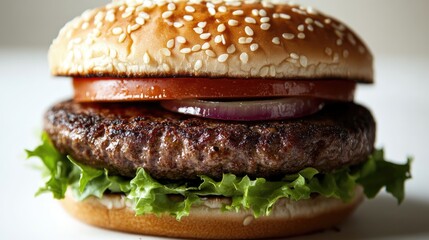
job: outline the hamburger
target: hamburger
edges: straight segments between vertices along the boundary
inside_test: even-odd
[[[374,118],[368,109],[353,102],[356,84],[373,84],[373,57],[363,41],[346,25],[313,9],[287,2],[267,1],[114,1],[102,7],[87,11],[67,24],[52,43],[48,54],[52,75],[72,77],[74,92],[73,99],[58,103],[46,111],[41,145],[28,153],[28,157],[40,157],[46,168],[46,181],[38,193],[51,192],[71,215],[92,225],[122,231],[151,235],[188,238],[234,239],[283,237],[323,230],[337,225],[353,212],[365,197],[373,198],[383,187],[400,202],[404,199],[404,183],[410,176],[410,160],[401,166],[384,160],[383,151],[374,148],[376,127]]]

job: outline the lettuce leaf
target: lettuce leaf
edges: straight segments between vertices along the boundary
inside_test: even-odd
[[[286,175],[283,179],[276,181],[269,181],[263,178],[252,179],[247,176],[242,177],[231,174],[224,174],[221,180],[213,179],[207,176],[200,176],[200,181],[176,183],[172,182],[162,183],[153,178],[142,168],[138,169],[135,177],[131,179],[112,175],[105,169],[101,170],[86,166],[76,161],[70,156],[64,156],[57,151],[50,141],[46,133],[43,133],[41,145],[32,151],[27,150],[28,157],[37,157],[41,159],[46,169],[47,180],[37,193],[52,192],[54,198],[59,199],[63,198],[68,187],[78,200],[83,200],[91,196],[101,198],[105,192],[121,193],[126,195],[134,204],[134,209],[137,215],[148,214],[170,214],[179,220],[184,216],[188,215],[192,205],[201,204],[201,198],[208,196],[223,196],[231,199],[230,203],[223,206],[223,210],[228,211],[251,210],[256,217],[270,214],[275,203],[282,198],[288,198],[296,201],[309,198],[314,194],[340,199],[346,202],[352,199],[356,185],[361,185],[367,197],[373,199],[383,187],[401,203],[404,198],[404,182],[411,177],[410,171],[411,159],[402,165],[385,161],[383,150],[377,150],[370,156],[366,162],[357,166],[348,167],[331,173],[322,173],[313,168],[306,168],[295,174]]]
[[[68,186],[75,180],[72,175],[72,164],[67,160],[66,156],[61,155],[54,147],[51,143],[47,134],[43,133],[41,138],[42,142],[37,148],[31,151],[26,149],[27,158],[33,157],[37,157],[41,159],[43,163],[46,168],[43,174],[47,178],[45,184],[37,191],[36,196],[42,193],[48,192],[52,192],[53,196],[58,199],[63,198]]]

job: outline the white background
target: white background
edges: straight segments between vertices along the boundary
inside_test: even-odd
[[[429,139],[429,37],[427,9],[429,9],[429,1],[421,0],[406,1],[402,0],[320,0],[302,2],[314,4],[320,9],[341,19],[358,32],[369,44],[376,56],[376,85],[360,86],[356,101],[364,104],[372,110],[378,122],[377,146],[385,148],[388,158],[403,162],[406,156],[411,155],[415,157],[413,168],[413,180],[407,182],[407,200],[398,208],[395,201],[384,194],[374,200],[366,201],[350,219],[340,227],[340,232],[333,231],[297,238],[298,239],[414,239],[429,239]],[[0,205],[0,239],[144,239],[140,236],[117,233],[97,229],[80,223],[69,217],[49,195],[33,199],[33,194],[39,185],[39,173],[30,168],[34,162],[24,160],[23,148],[32,148],[37,144],[44,111],[54,102],[71,97],[71,85],[69,79],[55,79],[49,75],[49,69],[46,59],[46,51],[51,40],[65,22],[88,7],[102,4],[107,1],[63,0],[14,1],[0,0],[0,139],[0,187],[2,194]]]

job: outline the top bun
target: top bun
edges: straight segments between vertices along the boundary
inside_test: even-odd
[[[125,1],[115,1],[103,7],[87,11],[67,24],[50,46],[49,57],[52,74],[70,76],[127,77],[213,77],[307,79],[340,78],[369,83],[373,82],[373,61],[371,53],[360,38],[342,23],[324,15],[308,7],[304,7],[284,1],[232,0],[225,1],[173,0],[129,0]]]

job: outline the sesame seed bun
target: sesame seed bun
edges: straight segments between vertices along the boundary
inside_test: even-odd
[[[72,215],[78,219],[89,224],[104,228],[121,231],[141,234],[172,237],[208,239],[243,239],[266,238],[283,237],[304,234],[331,228],[338,224],[350,215],[363,199],[363,191],[359,186],[353,200],[347,203],[342,202],[341,200],[319,196],[311,199],[298,201],[283,199],[277,202],[271,215],[254,219],[250,211],[232,212],[221,212],[220,207],[223,199],[218,198],[206,200],[204,205],[192,208],[189,216],[183,217],[179,222],[173,217],[166,215],[157,216],[151,215],[135,216],[135,213],[126,206],[125,196],[117,195],[106,195],[101,199],[91,197],[81,202],[75,201],[69,193],[62,202],[63,207]]]
[[[139,1],[115,1],[103,7],[87,11],[66,25],[51,45],[48,55],[53,75],[76,76],[122,77],[194,77],[273,78],[291,79],[304,78],[309,79],[340,78],[369,83],[373,82],[372,55],[360,38],[342,23],[311,9],[288,3],[275,4],[270,1],[253,1],[246,3],[239,1],[217,1],[213,2],[197,1]]]

